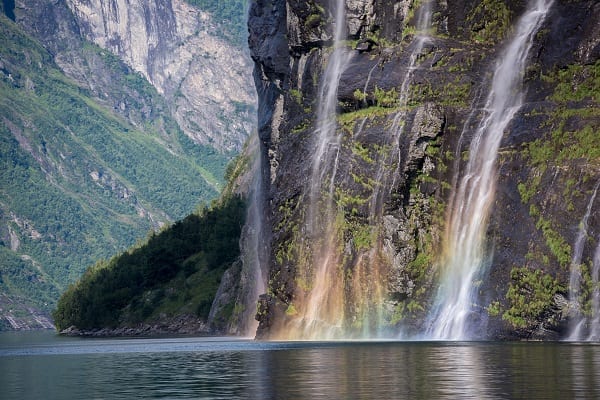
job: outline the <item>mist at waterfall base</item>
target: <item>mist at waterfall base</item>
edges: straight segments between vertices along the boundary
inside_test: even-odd
[[[600,398],[600,346],[588,344],[542,343],[381,342],[262,342],[224,338],[116,339],[83,339],[59,337],[49,332],[0,333],[0,398],[25,400],[158,398],[215,399],[402,399],[543,399]]]

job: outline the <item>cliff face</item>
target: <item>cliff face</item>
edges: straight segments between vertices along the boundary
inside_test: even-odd
[[[395,1],[343,1],[341,15],[335,1],[255,0],[250,7],[249,42],[255,66],[255,80],[259,96],[259,131],[264,159],[263,174],[268,205],[264,213],[270,232],[269,286],[259,303],[259,337],[286,338],[369,337],[380,335],[434,337],[445,295],[458,280],[469,281],[469,304],[465,309],[464,338],[554,338],[570,336],[575,322],[582,322],[591,333],[597,280],[600,209],[594,196],[600,177],[600,137],[598,103],[600,5],[593,1],[507,2],[499,0]],[[504,96],[518,106],[502,107],[499,115],[513,116],[500,128],[498,149],[487,161],[493,164],[491,197],[487,196],[482,230],[480,269],[465,279],[451,271],[451,243],[474,240],[453,238],[453,216],[470,202],[459,197],[479,136],[500,89],[501,64],[522,25],[531,24],[524,16],[537,19],[545,6],[549,7],[523,44],[524,67],[507,68],[516,81],[513,93]],[[335,117],[327,119],[326,104],[333,104]],[[341,39],[335,34],[342,14]],[[330,91],[335,100],[326,101]]]
[[[254,90],[250,84],[250,60],[242,48],[229,43],[208,14],[189,5],[182,0],[164,2],[86,1],[67,1],[66,5],[41,2],[16,2],[18,21],[49,46],[55,50],[56,60],[60,67],[70,75],[82,76],[81,66],[73,62],[74,55],[66,50],[83,37],[116,55],[134,70],[142,74],[158,91],[164,98],[177,122],[187,135],[197,142],[225,152],[239,151],[253,126],[255,97]],[[116,106],[126,108],[128,104],[125,98]],[[87,81],[94,78],[85,75]]]

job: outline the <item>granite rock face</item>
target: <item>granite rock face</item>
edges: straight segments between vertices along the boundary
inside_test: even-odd
[[[468,149],[483,110],[495,61],[528,3],[481,0],[432,1],[432,24],[425,45],[414,55],[416,17],[420,9],[414,1],[345,0],[347,42],[352,60],[341,75],[337,98],[337,133],[340,139],[331,203],[336,211],[337,268],[343,276],[344,300],[342,324],[348,333],[374,328],[361,323],[360,303],[353,291],[366,259],[381,264],[378,277],[367,277],[362,280],[378,279],[385,292],[379,326],[393,334],[400,332],[418,334],[424,331],[439,281],[446,217],[456,182],[469,156]],[[489,273],[477,285],[479,294],[473,317],[477,327],[477,338],[563,338],[569,330],[569,282],[574,246],[581,221],[600,174],[598,92],[600,47],[597,34],[600,8],[594,1],[556,1],[534,38],[523,78],[524,103],[504,133],[498,157],[498,182],[486,239],[490,261]],[[270,230],[265,240],[270,243],[269,288],[259,301],[257,336],[263,338],[278,337],[282,327],[302,313],[302,298],[310,296],[312,271],[305,259],[316,248],[305,223],[308,210],[312,158],[317,144],[316,120],[319,92],[333,44],[334,1],[257,0],[251,3],[249,25],[251,54],[255,64],[255,81],[259,97],[259,132],[265,161],[263,167]],[[592,290],[593,253],[600,240],[600,207],[595,204],[589,217],[587,237],[581,259],[584,292]],[[589,315],[590,295],[579,294],[578,300]],[[410,73],[410,81],[404,94],[402,84]],[[411,54],[418,58],[412,65]]]
[[[93,90],[102,87],[103,82],[94,82],[95,77],[88,74],[77,58],[81,57],[80,51],[74,51],[82,37],[117,56],[134,70],[142,74],[166,100],[171,112],[181,129],[196,142],[213,147],[223,152],[238,152],[253,128],[255,119],[255,91],[251,84],[251,61],[242,47],[233,45],[223,37],[210,15],[191,6],[182,0],[166,1],[73,1],[61,3],[43,1],[27,2],[16,1],[17,21],[55,51],[56,62],[68,73],[90,84]],[[128,105],[127,99],[122,99],[115,107],[126,109]]]

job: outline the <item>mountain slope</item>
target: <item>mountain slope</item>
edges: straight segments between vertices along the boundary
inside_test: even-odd
[[[32,306],[46,314],[52,308],[58,293],[79,276],[86,267],[131,245],[147,232],[167,222],[184,217],[199,204],[215,197],[220,189],[227,158],[213,149],[194,144],[165,110],[164,102],[153,87],[112,55],[90,44],[86,45],[85,60],[112,67],[112,87],[119,89],[130,111],[127,120],[80,82],[66,76],[54,62],[52,55],[38,42],[5,16],[0,14],[0,132],[1,154],[0,219],[2,295],[0,308],[11,311],[13,317],[28,319]],[[135,126],[130,122],[136,118],[141,122]],[[144,105],[153,106],[145,112]]]
[[[82,37],[114,54],[147,79],[165,99],[174,118],[185,133],[195,141],[216,148],[223,152],[239,152],[254,123],[254,90],[251,84],[251,65],[242,43],[231,44],[231,34],[224,27],[231,27],[234,23],[238,29],[246,24],[243,2],[236,1],[219,2],[219,7],[213,5],[210,9],[223,12],[236,6],[236,12],[226,24],[216,25],[213,15],[182,0],[113,2],[68,0],[66,4],[73,14],[77,29]],[[48,24],[40,14],[26,25],[40,31]],[[68,71],[69,65],[60,62],[61,67]],[[27,2],[28,11],[34,8]],[[33,17],[35,12],[27,12]]]

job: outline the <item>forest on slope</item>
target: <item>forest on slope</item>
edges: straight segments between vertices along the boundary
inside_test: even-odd
[[[101,261],[89,268],[80,280],[69,287],[61,297],[53,314],[57,330],[63,330],[73,327],[71,332],[92,332],[104,329],[127,328],[139,328],[133,333],[140,334],[140,326],[147,330],[151,324],[162,323],[164,332],[179,333],[180,326],[169,328],[169,324],[182,317],[195,326],[195,333],[207,333],[224,326],[234,311],[235,301],[225,305],[224,309],[208,323],[209,314],[223,275],[240,255],[239,241],[245,218],[245,203],[239,196],[230,196],[212,205],[186,217],[159,233],[152,235],[146,242],[128,250],[106,261]]]

